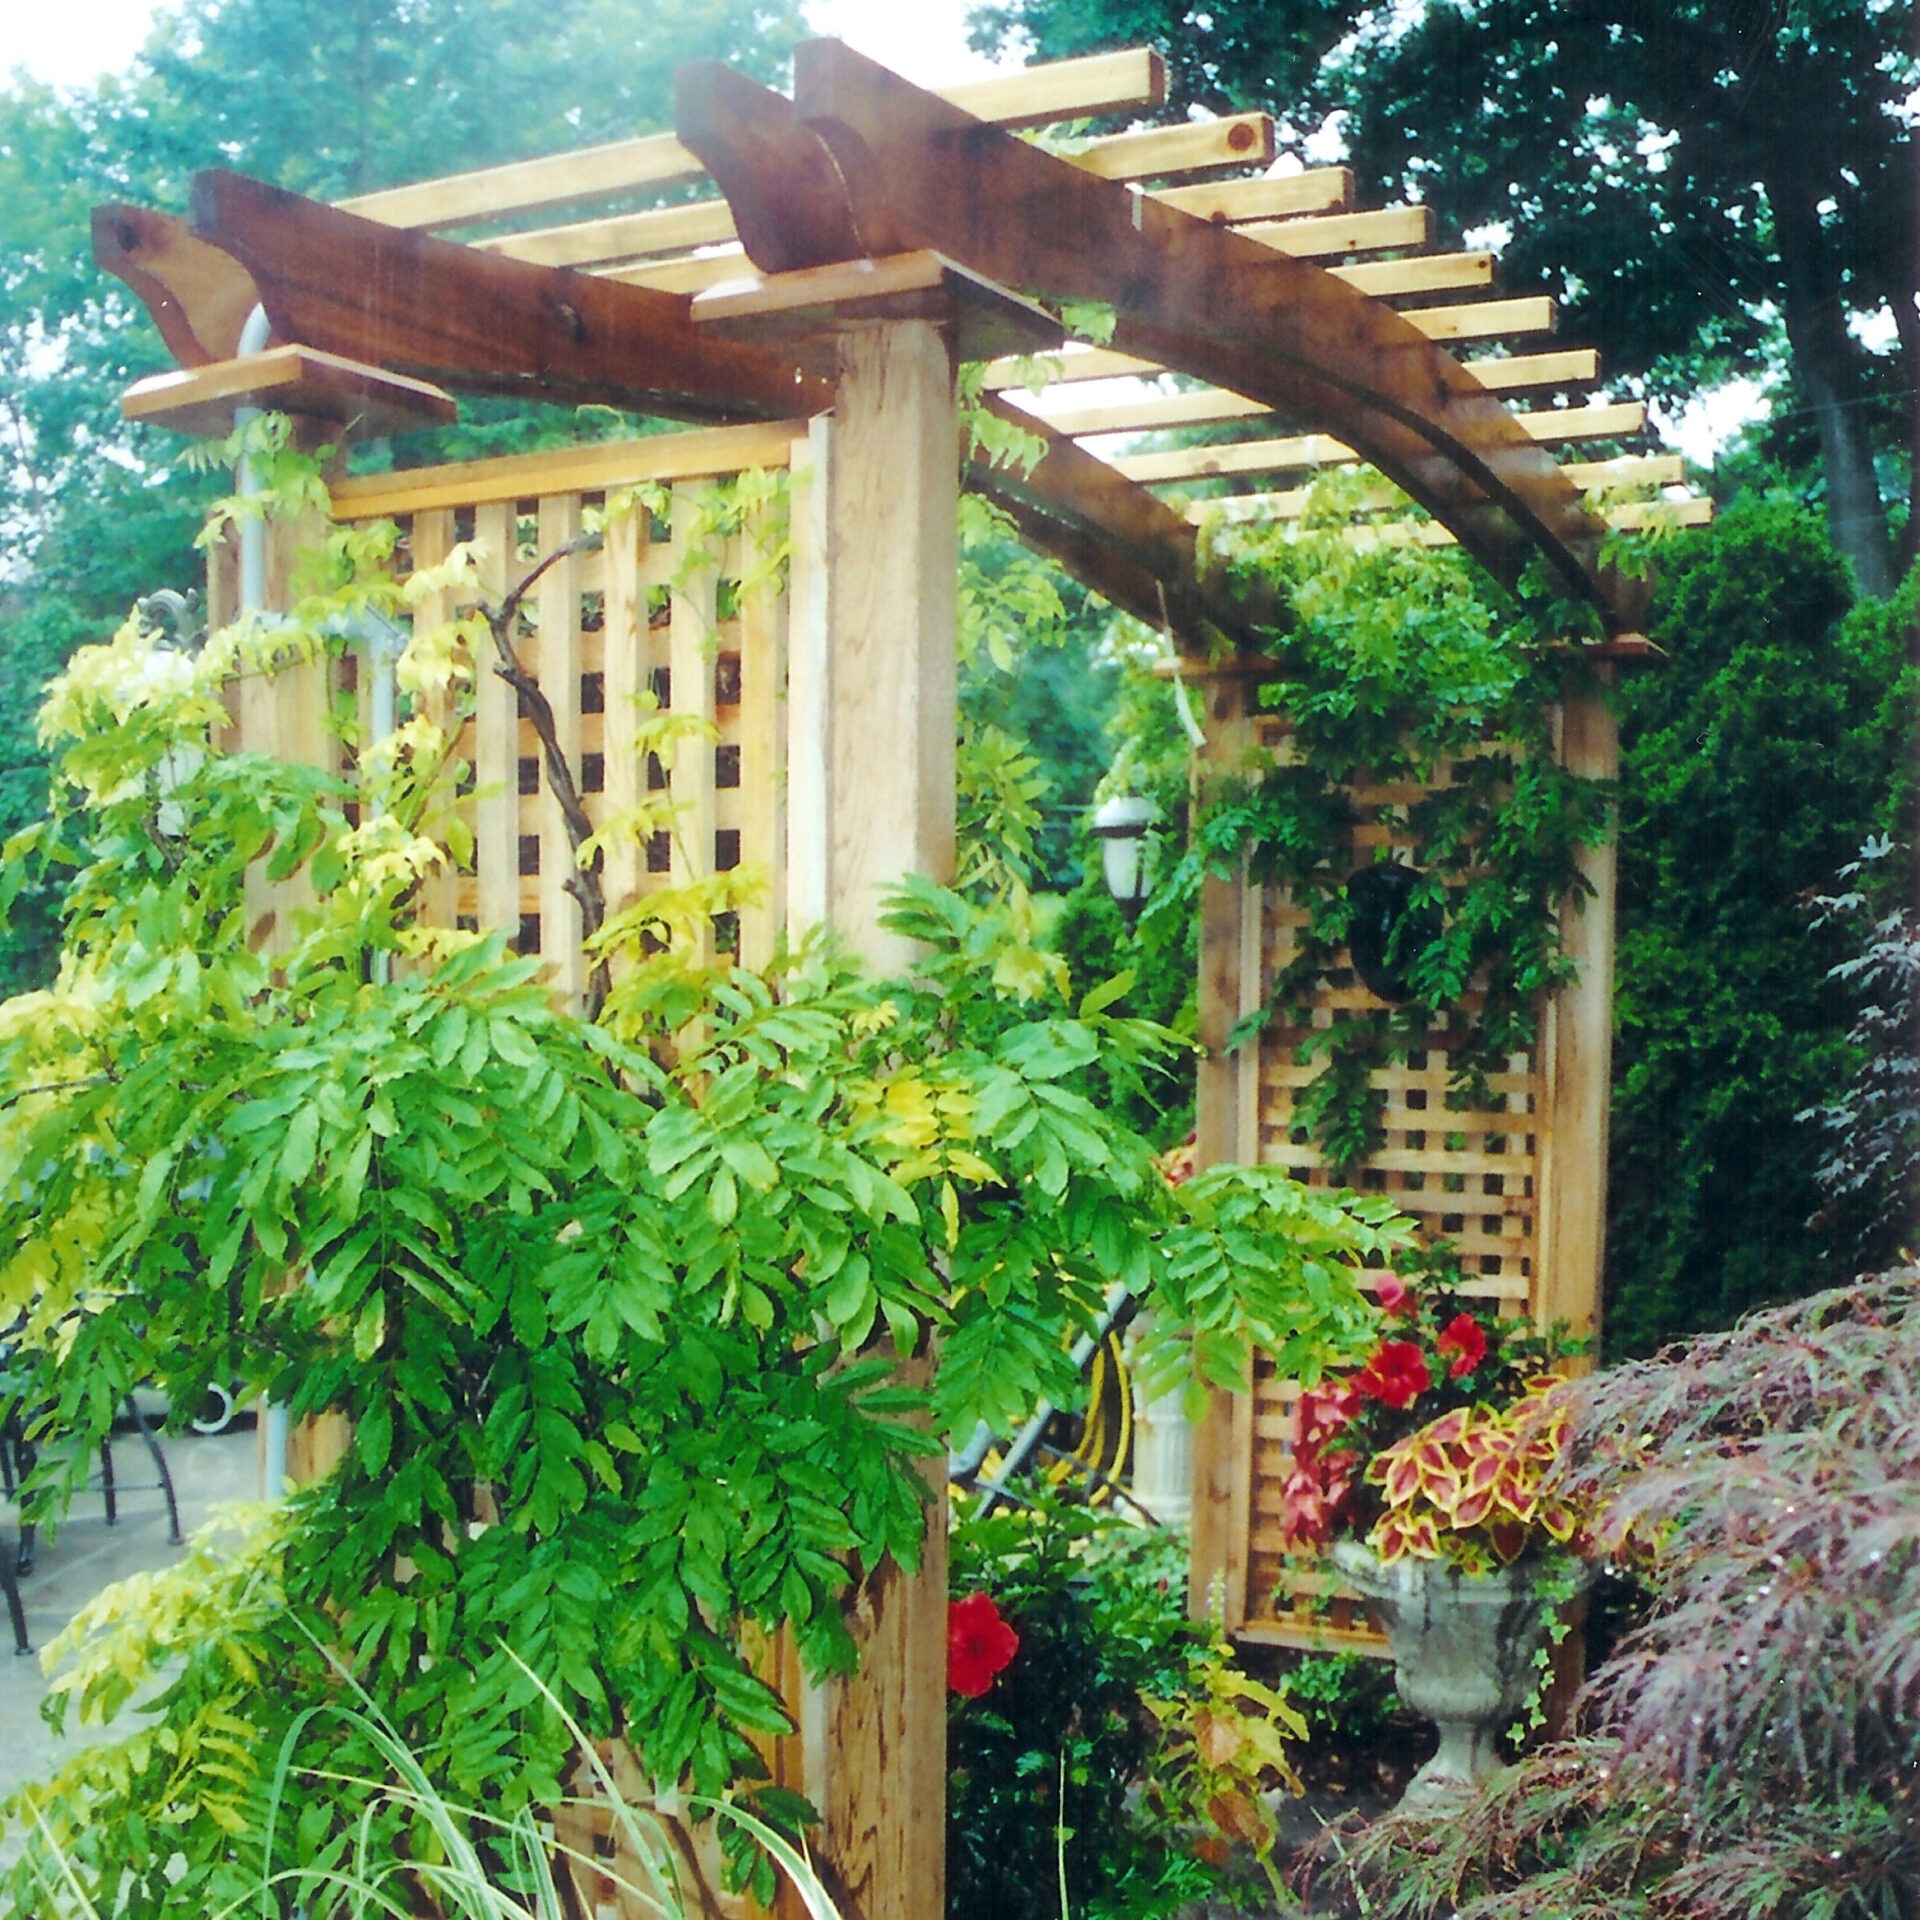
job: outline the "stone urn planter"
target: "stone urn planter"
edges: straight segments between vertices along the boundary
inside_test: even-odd
[[[1470,1573],[1451,1563],[1408,1555],[1386,1566],[1368,1546],[1348,1539],[1334,1543],[1329,1554],[1341,1577],[1369,1603],[1387,1637],[1401,1697],[1416,1711],[1435,1722],[1440,1734],[1439,1750],[1411,1781],[1402,1804],[1415,1803],[1443,1787],[1476,1783],[1499,1765],[1498,1734],[1524,1706],[1536,1680],[1535,1653],[1546,1643],[1555,1600],[1565,1597],[1565,1583],[1556,1581],[1552,1600],[1541,1590],[1542,1563],[1529,1557],[1487,1573]],[[1585,1587],[1592,1574],[1580,1568],[1575,1592]]]

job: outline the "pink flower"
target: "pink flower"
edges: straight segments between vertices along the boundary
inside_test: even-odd
[[[1457,1379],[1471,1372],[1483,1362],[1487,1355],[1489,1343],[1485,1330],[1472,1314],[1462,1311],[1441,1331],[1436,1344],[1441,1355],[1453,1354],[1447,1371],[1450,1378]]]
[[[1353,1383],[1360,1393],[1395,1410],[1403,1410],[1432,1385],[1432,1375],[1418,1345],[1410,1341],[1383,1341]]]
[[[988,1691],[997,1675],[1011,1662],[1019,1648],[1019,1637],[1000,1613],[992,1597],[981,1592],[950,1603],[948,1633],[948,1683],[951,1691],[967,1698],[979,1698]]]
[[[1374,1287],[1376,1301],[1382,1311],[1389,1316],[1399,1316],[1413,1312],[1415,1304],[1413,1290],[1403,1281],[1393,1274],[1381,1274]]]

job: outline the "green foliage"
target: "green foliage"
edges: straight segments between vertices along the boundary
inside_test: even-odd
[[[7,395],[0,479],[0,617],[8,637],[0,672],[0,840],[33,818],[39,794],[30,718],[42,684],[79,642],[111,630],[138,593],[194,587],[202,573],[191,542],[214,486],[183,471],[178,435],[121,422],[117,399],[135,379],[171,366],[170,356],[128,291],[93,267],[87,227],[93,206],[122,199],[182,212],[195,168],[229,166],[321,198],[620,137],[671,122],[673,68],[684,59],[725,56],[763,79],[775,80],[802,28],[789,0],[668,0],[639,16],[601,0],[360,0],[197,0],[159,12],[150,43],[128,73],[62,94],[15,77],[0,79],[0,385]],[[407,437],[382,455],[416,463],[556,444],[620,428],[616,417],[481,399],[467,404],[459,428]],[[0,938],[0,986],[41,984],[48,964],[47,898],[22,904]]]
[[[1887,828],[1910,750],[1898,605],[1850,610],[1846,575],[1811,515],[1777,499],[1731,508],[1709,535],[1678,545],[1665,563],[1653,633],[1670,658],[1630,682],[1624,709],[1613,1136],[1606,1327],[1611,1352],[1639,1355],[1688,1330],[1727,1324],[1747,1307],[1808,1292],[1836,1278],[1806,1222],[1822,1204],[1814,1176],[1819,1143],[1793,1116],[1834,1096],[1850,1072],[1846,998],[1826,976],[1845,951],[1838,926],[1810,927],[1807,906],[1874,831]]]
[[[248,1871],[249,1889],[209,1920],[236,1920],[247,1914],[320,1911],[343,1920],[415,1914],[427,1903],[446,1920],[560,1920],[575,1909],[573,1869],[610,1876],[620,1896],[659,1920],[684,1920],[689,1876],[672,1833],[652,1811],[629,1806],[593,1744],[544,1688],[542,1694],[567,1723],[584,1786],[599,1789],[595,1809],[617,1833],[625,1854],[618,1867],[564,1843],[527,1808],[507,1818],[448,1799],[371,1696],[345,1669],[335,1668],[343,1698],[297,1718],[280,1745],[262,1832],[242,1828],[231,1842],[236,1864]],[[378,1775],[330,1782],[361,1807],[352,1846],[304,1853],[301,1842],[310,1837],[300,1795],[311,1784],[299,1769],[300,1734],[317,1716],[339,1721],[384,1770]],[[783,1836],[738,1806],[695,1799],[692,1811],[717,1817],[762,1844],[788,1875],[812,1920],[838,1920],[838,1912],[809,1863]],[[44,1920],[103,1920],[99,1909],[78,1883],[71,1860],[45,1830],[50,1858],[34,1863],[33,1911]],[[124,1582],[89,1607],[61,1639],[68,1644],[108,1619],[141,1581]],[[395,1808],[427,1844],[418,1853],[400,1854],[383,1844],[382,1808]],[[508,1658],[531,1678],[531,1669],[510,1653]],[[180,1584],[176,1573],[158,1584]]]
[[[1289,1780],[1281,1740],[1301,1725],[1281,1698],[1234,1673],[1214,1631],[1185,1614],[1185,1553],[1179,1540],[1047,1498],[1030,1509],[959,1521],[952,1539],[952,1591],[989,1594],[1020,1637],[1014,1660],[979,1700],[954,1698],[949,1710],[948,1911],[956,1920],[1051,1920],[1065,1910],[1110,1920],[1150,1920],[1220,1886],[1228,1838],[1273,1844],[1254,1797],[1263,1785]]]
[[[660,896],[601,935],[621,974],[597,1024],[559,1007],[499,939],[423,928],[412,913],[421,878],[446,857],[425,833],[463,772],[420,710],[346,776],[207,750],[231,681],[337,645],[347,611],[474,592],[467,559],[396,587],[377,531],[333,534],[293,621],[217,632],[197,655],[162,647],[140,618],[72,659],[41,719],[58,777],[51,818],[10,849],[9,889],[71,864],[59,978],[0,1006],[0,1317],[20,1316],[20,1405],[80,1444],[44,1452],[33,1499],[55,1516],[88,1449],[136,1379],[190,1408],[213,1379],[352,1422],[349,1451],[235,1561],[135,1599],[69,1694],[86,1717],[150,1720],[35,1800],[87,1892],[109,1911],[203,1913],[244,1890],[231,1836],[261,1823],[272,1755],[291,1737],[308,1778],[365,1777],[376,1759],[347,1722],[316,1712],[351,1672],[435,1782],[508,1818],[556,1799],[569,1745],[566,1722],[629,1741],[655,1780],[748,1799],[781,1825],[805,1811],[764,1790],[751,1740],[786,1720],[740,1652],[747,1634],[785,1624],[813,1674],[845,1669],[854,1652],[839,1604],[851,1581],[918,1554],[931,1432],[1001,1428],[1072,1387],[1066,1341],[1091,1324],[1115,1278],[1155,1301],[1159,1377],[1230,1385],[1260,1345],[1296,1376],[1357,1352],[1371,1321],[1353,1270],[1405,1240],[1384,1205],[1310,1193],[1268,1169],[1217,1170],[1174,1191],[1096,1091],[1139,1082],[1172,1042],[1091,992],[1073,1006],[1020,894],[985,908],[911,880],[886,918],[925,953],[913,979],[884,985],[818,950],[784,958],[767,979],[647,942],[723,902]],[[413,634],[398,674],[409,694],[465,698],[487,622],[471,610]],[[302,1806],[302,1848],[337,1859],[361,1811],[317,1784]],[[291,888],[271,959],[246,944],[248,876]],[[426,1844],[406,1806],[369,1813],[385,1845]],[[925,1389],[897,1372],[937,1332],[938,1366]],[[531,1673],[475,1651],[509,1646]]]

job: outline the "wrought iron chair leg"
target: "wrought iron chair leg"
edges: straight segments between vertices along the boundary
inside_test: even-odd
[[[154,1464],[169,1513],[169,1544],[181,1543],[182,1535],[176,1493],[168,1464],[148,1419],[133,1397],[129,1396],[128,1407],[144,1444]]]
[[[16,1657],[30,1654],[32,1650],[23,1605],[16,1578],[16,1565],[9,1565],[4,1553],[0,1550],[0,1590],[4,1590],[4,1598],[14,1634]]]

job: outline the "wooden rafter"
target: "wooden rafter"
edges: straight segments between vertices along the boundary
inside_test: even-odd
[[[830,405],[830,390],[772,356],[694,328],[686,299],[557,268],[538,268],[362,218],[224,170],[207,170],[193,178],[192,225],[196,237],[232,256],[250,273],[278,337],[472,391],[519,393],[555,400],[596,401],[693,420],[777,418]]]
[[[827,42],[804,54],[797,103],[701,70],[685,93],[681,131],[361,197],[356,227],[320,226],[328,210],[209,176],[199,231],[147,210],[111,206],[96,213],[96,255],[142,294],[184,368],[225,360],[263,287],[277,335],[465,389],[584,399],[702,419],[779,419],[821,402],[820,358],[721,333],[747,275],[871,259],[941,231],[975,248],[967,273],[1051,298],[1101,298],[1100,279],[1145,291],[1142,311],[1121,310],[1112,350],[1070,350],[1045,363],[1057,382],[1180,369],[1218,384],[1047,412],[1047,457],[1028,478],[976,465],[969,472],[1035,539],[1127,609],[1158,621],[1163,603],[1182,640],[1242,643],[1248,611],[1198,589],[1185,520],[1134,485],[1231,476],[1255,482],[1305,466],[1371,462],[1501,572],[1533,543],[1621,627],[1638,611],[1631,592],[1597,573],[1598,520],[1580,508],[1586,475],[1537,449],[1582,437],[1626,438],[1641,427],[1639,412],[1589,405],[1508,417],[1497,395],[1580,387],[1597,376],[1590,349],[1453,358],[1444,347],[1552,329],[1553,303],[1541,297],[1493,298],[1490,254],[1433,252],[1424,208],[1355,209],[1350,172],[1338,168],[1173,185],[1179,176],[1270,162],[1274,123],[1258,113],[1112,135],[1054,157],[976,123],[1022,124],[1159,98],[1165,74],[1148,55],[1100,56],[927,95]],[[1269,419],[1278,439],[1095,458],[1075,438]],[[633,212],[595,213],[593,202],[713,178],[701,159],[719,150],[730,195]],[[415,230],[376,238],[377,229],[518,219],[523,228],[457,249]],[[1619,485],[1668,486],[1666,466],[1624,462]],[[989,366],[988,389],[1020,387],[1031,364]],[[1265,500],[1284,518],[1290,494],[1240,494],[1234,516]],[[963,209],[935,174],[972,169]],[[565,205],[580,214],[563,225],[528,225],[528,217]],[[1198,315],[1192,289],[1221,274]],[[1036,430],[1016,391],[1009,416]],[[1441,293],[1448,304],[1385,308]]]

